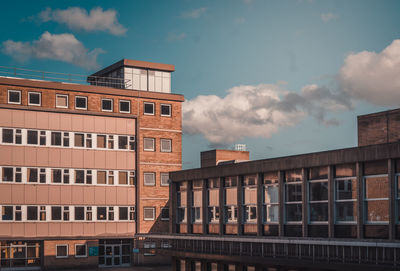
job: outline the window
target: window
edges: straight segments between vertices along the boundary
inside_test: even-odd
[[[46,183],[46,169],[42,168],[40,170],[39,179],[40,183]]]
[[[144,115],[153,115],[155,114],[154,109],[154,103],[150,103],[146,102],[144,104]]]
[[[58,94],[56,94],[56,107],[59,108],[68,108],[68,95]]]
[[[177,223],[185,223],[187,219],[187,213],[186,209],[187,205],[187,182],[181,182],[183,183],[179,183],[177,189],[177,206],[176,215]]]
[[[297,170],[287,171],[285,175],[285,206],[286,222],[302,222],[302,170]]]
[[[327,181],[328,173],[328,167],[324,166],[325,167],[320,167],[310,168],[308,171],[308,191],[309,215],[309,219],[310,223],[317,222],[328,222],[328,179]]]
[[[130,136],[129,139],[129,149],[131,150],[135,150],[135,138],[134,136]]]
[[[107,207],[97,207],[97,220],[107,220]]]
[[[70,215],[69,210],[69,206],[64,206],[63,209],[63,220],[65,221],[69,221],[69,216],[70,218],[69,213]]]
[[[128,137],[126,136],[118,136],[118,148],[121,149],[128,149]]]
[[[112,112],[113,110],[113,100],[111,99],[102,99],[101,103],[102,105],[102,111],[108,112]]]
[[[79,133],[75,133],[74,136],[74,143],[75,147],[84,147],[84,134]]]
[[[153,207],[144,207],[144,213],[143,211],[144,217],[145,222],[146,220],[154,220],[155,218],[155,208]]]
[[[105,135],[97,135],[97,148],[106,148],[106,140],[107,136]]]
[[[114,137],[111,135],[109,135],[108,138],[108,149],[114,149]]]
[[[64,132],[63,135],[63,146],[65,147],[69,147],[69,134],[68,132]]]
[[[15,90],[8,90],[8,103],[11,104],[21,104],[21,91]]]
[[[40,131],[40,142],[39,142],[41,146],[47,145],[46,144],[46,131]]]
[[[106,178],[107,172],[105,171],[97,171],[97,184],[106,184]]]
[[[92,184],[92,170],[75,170],[75,183],[78,184],[84,184],[84,183],[88,184]]]
[[[355,164],[351,164],[349,165],[339,165],[335,166],[335,223],[356,223],[357,217],[357,186],[356,171]]]
[[[256,223],[257,221],[257,187],[256,185],[257,175],[253,175],[249,176],[245,176],[244,180],[243,181],[243,194],[244,222],[247,223]]]
[[[54,146],[61,146],[61,132],[51,132],[51,145]]]
[[[192,222],[197,223],[199,223],[203,221],[202,208],[202,182],[200,181],[193,181],[192,201]]]
[[[92,221],[92,207],[86,207],[86,220],[88,221]]]
[[[74,212],[75,215],[74,220],[79,221],[84,220],[85,218],[85,214],[84,207],[75,207]]]
[[[11,168],[3,167],[3,171],[2,178],[3,182],[13,182],[14,180],[14,172],[13,168]]]
[[[128,183],[128,173],[125,171],[119,171],[118,177],[119,175],[119,182],[117,182],[121,185],[127,185]]]
[[[387,175],[372,175],[364,177],[365,207],[364,206],[366,222],[369,223],[387,223],[389,220],[389,184]]]
[[[56,258],[68,258],[68,245],[56,245]]]
[[[38,220],[38,207],[36,206],[27,206],[27,220]]]
[[[15,144],[22,144],[22,130],[20,129],[16,129],[15,132]]]
[[[279,218],[279,186],[278,175],[275,173],[264,173],[263,187],[264,193],[263,192],[264,214],[264,223],[274,223],[278,222]]]
[[[46,221],[46,206],[40,206],[40,221]]]
[[[218,223],[220,218],[220,212],[219,203],[220,205],[219,196],[219,184],[218,179],[208,179],[208,193],[207,197],[208,203],[208,212],[207,214],[208,222],[213,223]]]
[[[161,208],[161,220],[164,221],[168,221],[169,219],[169,209],[168,207],[165,207]]]
[[[160,140],[161,142],[161,152],[171,152],[171,150],[172,152],[171,139],[162,139]]]
[[[155,184],[155,173],[144,173],[144,185],[147,186],[154,186]]]
[[[87,246],[84,244],[75,244],[75,256],[76,258],[83,257],[87,257]]]
[[[128,220],[128,207],[119,207],[119,220]]]
[[[28,168],[27,170],[27,174],[28,182],[32,182],[37,183],[38,181],[38,169],[36,168]]]
[[[37,145],[38,143],[38,131],[32,130],[28,130],[27,133],[27,144]]]
[[[161,104],[161,116],[166,116],[170,117],[171,115],[171,105],[169,104]]]
[[[155,151],[155,139],[153,138],[145,138],[143,139],[144,145],[144,151]]]
[[[13,206],[2,206],[2,220],[5,221],[12,221],[13,219],[13,215],[14,211],[13,210]]]
[[[61,215],[61,209],[63,209],[59,206],[52,206],[51,209],[51,220],[57,221],[61,220],[62,216]]]
[[[39,106],[41,105],[41,93],[37,92],[28,92],[28,105]]]
[[[109,175],[108,173],[108,183],[109,185],[113,185],[114,183],[114,171],[108,171]]]
[[[15,168],[15,182],[20,183],[22,182],[22,172],[21,168],[17,168],[19,167]]]
[[[114,219],[114,207],[108,207],[108,219],[109,221],[113,221]]]
[[[130,113],[130,101],[126,100],[120,100],[119,103],[119,108],[121,113]]]
[[[237,177],[226,177],[224,181],[224,201],[225,199],[224,206],[224,212],[226,221],[224,222],[231,223],[236,223],[237,221],[238,214],[237,201]]]
[[[15,206],[15,221],[22,221],[22,210],[21,206]]]
[[[14,142],[13,137],[14,139],[14,131],[13,129],[9,129],[3,128],[2,131],[2,142],[5,143],[12,143]]]
[[[168,186],[169,184],[169,173],[160,173],[160,185],[163,186]]]
[[[52,169],[52,183],[59,183],[63,182],[61,180],[61,169]]]
[[[130,207],[129,219],[133,221],[134,219],[135,221],[136,217],[135,207]]]
[[[87,110],[87,97],[77,96],[75,98],[75,109],[80,109]]]

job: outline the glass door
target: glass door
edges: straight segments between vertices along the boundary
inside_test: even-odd
[[[105,266],[113,266],[113,245],[106,245],[105,247],[104,254],[105,262]]]
[[[113,256],[114,266],[120,266],[121,264],[121,245],[114,245],[113,248]]]

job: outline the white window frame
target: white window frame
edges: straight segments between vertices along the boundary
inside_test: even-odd
[[[143,220],[146,221],[153,221],[155,220],[156,212],[155,207],[143,207]],[[152,210],[153,216],[152,218],[146,218],[145,216],[145,212],[146,208],[148,210]]]
[[[161,172],[160,175],[160,186],[169,186],[169,173],[167,172]],[[167,176],[167,182],[165,183],[163,183],[163,176],[162,178],[163,174],[165,176]]]
[[[28,105],[33,106],[41,106],[41,100],[42,102],[41,96],[41,92],[28,92]],[[34,104],[30,103],[30,95],[32,94],[39,94],[39,104]]]
[[[75,244],[75,258],[87,258],[87,244]],[[85,255],[78,255],[76,254],[77,248],[77,246],[84,246],[85,248]]]
[[[65,94],[56,94],[56,100],[55,102],[56,108],[69,108],[69,95]],[[67,102],[67,106],[63,106],[57,105],[57,97],[66,97]]]
[[[19,104],[20,106],[22,98],[21,95],[22,97],[22,92],[19,90],[8,90],[7,94],[8,93],[7,97],[9,98],[7,98],[8,104]],[[10,94],[11,92],[18,93],[19,95],[19,102],[11,102],[10,99]]]
[[[56,254],[56,258],[68,258],[69,256],[69,245],[67,244],[56,244]],[[57,251],[58,253],[57,248],[60,247],[63,246],[67,248],[66,251],[66,256],[59,256],[57,253]]]
[[[143,105],[143,114],[146,115],[153,115],[154,117],[155,113],[155,103],[149,102],[144,102]],[[147,104],[151,104],[153,107],[153,113],[146,113],[145,110],[145,105]]]
[[[160,152],[164,152],[171,153],[172,151],[172,139],[162,138],[160,140]],[[163,141],[165,141],[169,142],[170,149],[163,149]]]
[[[149,151],[154,152],[155,150],[155,138],[149,138],[145,137],[144,139],[143,137],[143,150],[145,151]],[[145,146],[144,141],[147,139],[151,139],[153,142],[153,147],[150,149],[146,149]]]
[[[160,104],[160,115],[164,117],[171,117],[172,109],[172,108],[171,104]],[[163,114],[162,111],[162,107],[165,106],[169,107],[169,114]]]
[[[143,175],[143,185],[146,186],[156,186],[156,176],[155,172],[144,172]],[[145,182],[147,181],[145,181],[146,179],[146,175],[148,176],[152,175],[150,176],[153,176],[154,183],[150,184]]]
[[[75,109],[82,110],[87,110],[88,108],[88,97],[84,96],[75,96]],[[85,99],[86,106],[85,108],[81,107],[77,107],[77,100],[78,98],[82,98]]]
[[[122,113],[130,113],[131,111],[131,101],[129,100],[119,100],[119,112]],[[123,111],[121,108],[121,102],[128,102],[129,106],[129,110],[127,111]]]
[[[101,111],[106,112],[113,112],[113,99],[108,98],[104,98],[102,99],[101,100]],[[103,101],[111,101],[111,110],[105,109],[103,107]]]

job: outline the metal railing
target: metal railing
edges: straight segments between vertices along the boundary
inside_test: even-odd
[[[9,77],[13,77],[30,79],[51,81],[72,83],[83,84],[87,84],[117,88],[128,89],[131,85],[130,80],[121,78],[110,77],[88,76],[83,75],[79,74],[67,73],[52,72],[37,70],[4,66],[0,66],[0,76]]]
[[[380,265],[390,267],[400,267],[400,241],[350,240],[328,239],[288,238],[277,238],[229,237],[225,236],[221,237],[182,235],[161,235],[149,234],[147,235],[137,235],[138,244],[142,244],[148,242],[153,242],[156,253],[158,249],[171,251],[233,256],[242,256],[259,257],[275,259],[295,259],[311,263],[363,264],[366,265]]]

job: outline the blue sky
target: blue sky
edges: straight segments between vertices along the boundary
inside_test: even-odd
[[[266,1],[258,0],[184,1],[36,1],[8,2],[0,11],[0,21],[3,26],[0,30],[0,65],[79,74],[88,74],[123,58],[174,64],[176,68],[172,78],[172,92],[183,94],[188,101],[184,106],[183,168],[199,167],[199,152],[215,147],[229,147],[236,143],[245,143],[252,159],[258,159],[355,146],[357,142],[356,115],[398,107],[400,100],[398,75],[400,71],[400,44],[394,41],[400,38],[400,2],[381,0],[324,1],[310,0]],[[93,18],[71,19],[70,14],[72,6],[86,13],[100,6],[98,22]],[[46,44],[41,39],[69,43],[59,52],[48,51],[40,52]],[[65,18],[60,19],[59,14],[64,11]]]

